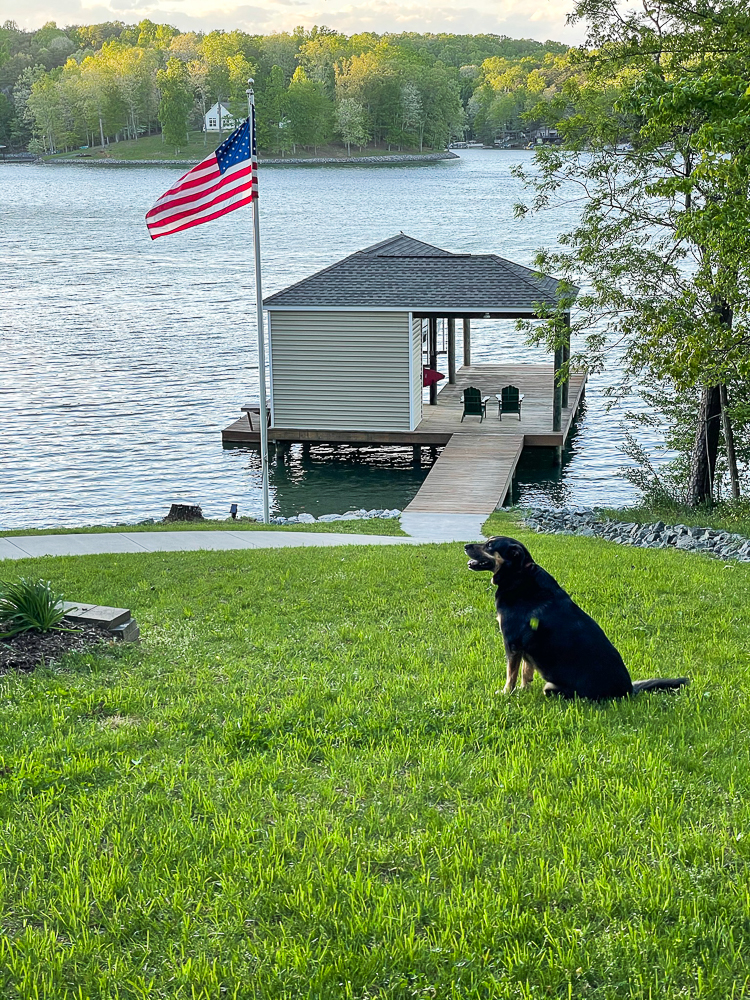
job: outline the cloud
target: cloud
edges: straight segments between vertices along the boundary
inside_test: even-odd
[[[255,33],[290,30],[300,23],[309,28],[314,24],[323,24],[346,33],[366,31],[385,32],[413,31],[419,32],[494,33],[545,40],[549,38],[572,44],[582,41],[581,28],[566,26],[565,19],[573,0],[457,0],[452,4],[433,4],[411,0],[262,0],[251,6],[228,2],[216,7],[208,0],[107,0],[86,4],[84,0],[25,0],[23,17],[16,16],[17,23],[27,28],[37,28],[50,19],[62,25],[69,23],[94,23],[115,19],[133,23],[147,17],[155,21],[173,24],[182,30],[242,29]],[[0,20],[14,15],[2,11],[9,0],[0,0]]]

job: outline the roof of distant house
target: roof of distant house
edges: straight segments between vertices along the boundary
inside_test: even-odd
[[[556,306],[560,297],[570,294],[569,286],[562,287],[559,281],[493,254],[481,255],[452,253],[401,233],[360,251],[265,299],[263,304],[270,309],[343,309],[402,310],[442,314],[535,314],[541,304],[550,309]]]

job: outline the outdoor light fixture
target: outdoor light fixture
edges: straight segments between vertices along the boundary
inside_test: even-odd
[[[238,510],[238,506],[235,502],[230,505],[230,514],[232,519],[236,519]]]

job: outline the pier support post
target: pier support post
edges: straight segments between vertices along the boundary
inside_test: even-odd
[[[448,333],[448,342],[447,346],[448,354],[448,380],[449,384],[455,384],[456,380],[455,342],[455,317],[449,317],[447,321]]]
[[[559,328],[555,336],[554,362],[553,369],[553,432],[560,432],[562,427],[562,413],[563,387],[558,380],[558,374],[562,366],[563,358],[563,352],[562,341]]]
[[[471,366],[471,344],[470,319],[466,317],[463,320],[463,366]]]
[[[566,313],[564,317],[564,324],[562,350],[562,360],[563,364],[568,364],[570,357],[570,314]],[[561,404],[563,408],[569,407],[569,388],[570,376],[568,371],[565,380],[562,385],[562,397]]]
[[[417,445],[412,446],[413,465],[417,468],[421,467],[421,446]]]
[[[428,327],[429,331],[428,336],[428,367],[433,370],[437,369],[437,317],[430,317],[428,321]],[[436,405],[437,401],[437,382],[432,382],[429,387],[429,405]]]

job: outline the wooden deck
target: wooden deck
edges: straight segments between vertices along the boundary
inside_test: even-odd
[[[455,384],[445,386],[438,394],[436,406],[423,406],[423,419],[416,430],[425,433],[454,432],[471,426],[473,435],[522,435],[526,446],[556,446],[564,444],[584,392],[585,376],[577,373],[571,376],[569,392],[569,406],[562,410],[561,432],[552,431],[553,365],[475,365],[458,369]],[[480,423],[478,417],[468,417],[461,423],[463,389],[473,385],[489,398],[487,405],[487,418]],[[517,416],[506,414],[500,421],[495,396],[508,384],[516,385],[524,395],[521,421]]]
[[[585,392],[585,375],[572,373],[569,388],[569,405],[562,410],[561,431],[553,432],[553,365],[508,365],[477,365],[461,367],[457,372],[455,385],[444,384],[435,406],[424,405],[422,420],[414,431],[383,432],[314,430],[299,428],[269,428],[269,442],[420,446],[442,446],[443,450],[417,494],[405,510],[411,512],[460,513],[489,514],[502,503],[510,487],[516,466],[524,447],[563,447]],[[224,444],[259,443],[258,414],[245,414],[222,432]],[[496,395],[508,384],[516,385],[524,395],[521,420],[510,413],[499,419]],[[471,384],[488,397],[486,418],[467,417],[462,421],[462,391]]]

